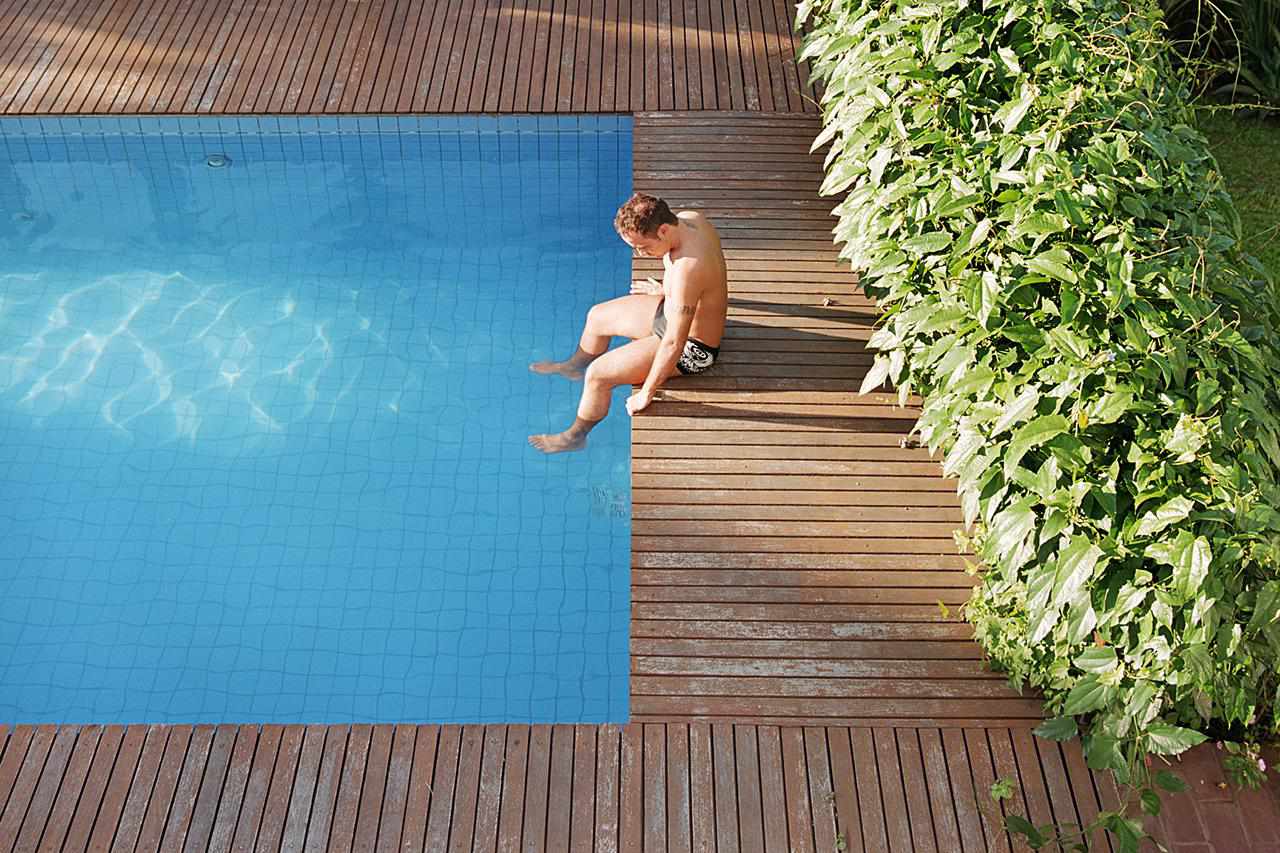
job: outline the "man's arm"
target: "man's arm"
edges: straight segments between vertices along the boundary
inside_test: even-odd
[[[667,273],[669,293],[664,304],[664,312],[667,322],[665,333],[655,355],[654,361],[641,390],[647,397],[651,397],[675,368],[689,335],[699,296],[682,269],[674,268]]]

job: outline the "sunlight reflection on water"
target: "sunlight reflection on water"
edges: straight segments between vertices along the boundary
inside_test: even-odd
[[[301,420],[349,420],[357,410],[395,417],[404,408],[406,396],[422,389],[422,375],[390,341],[390,322],[359,311],[359,290],[337,295],[319,285],[255,287],[193,280],[182,274],[132,271],[81,282],[55,281],[49,274],[0,276],[0,395],[0,400],[40,420],[62,413],[94,413],[99,423],[131,438],[196,443],[204,438],[282,434]]]

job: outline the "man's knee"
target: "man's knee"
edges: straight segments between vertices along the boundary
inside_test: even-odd
[[[584,378],[584,382],[594,385],[609,386],[615,384],[602,366],[600,361],[597,360],[588,365],[585,371]]]

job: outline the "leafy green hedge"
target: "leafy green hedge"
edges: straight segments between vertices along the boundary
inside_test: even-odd
[[[1083,718],[1089,762],[1122,774],[1144,753],[1174,754],[1204,739],[1197,731],[1237,737],[1275,731],[1280,649],[1280,345],[1276,285],[1238,248],[1238,221],[1170,64],[1155,2],[1132,0],[802,0],[799,15],[808,32],[802,53],[823,83],[824,130],[814,148],[831,141],[824,193],[848,193],[837,208],[836,240],[885,315],[870,345],[880,351],[863,390],[891,379],[903,395],[920,392],[926,402],[917,428],[931,449],[944,450],[943,471],[955,477],[983,578],[966,610],[987,653],[1018,682],[1041,688],[1054,718],[1041,732],[1067,738]]]

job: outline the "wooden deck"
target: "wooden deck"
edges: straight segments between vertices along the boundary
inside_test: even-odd
[[[1116,800],[1114,787],[1095,787],[1077,746],[1041,741],[1024,729],[805,728],[696,723],[616,726],[285,726],[21,727],[0,736],[0,851],[315,851],[487,851],[636,851],[670,853],[701,851],[932,851],[962,853],[1011,849],[987,790],[997,776],[1021,779],[1021,793],[1004,807],[1037,823],[1086,821]]]
[[[0,114],[280,113],[627,112],[646,110],[738,110],[817,112],[803,69],[796,65],[790,0],[362,0],[0,0]]]
[[[1026,726],[1042,718],[1038,699],[1020,696],[983,667],[970,628],[958,614],[973,585],[951,535],[962,522],[956,492],[924,450],[900,447],[918,411],[895,407],[896,394],[856,395],[872,357],[865,349],[877,312],[838,259],[831,238],[830,202],[818,199],[822,158],[807,151],[820,126],[815,116],[638,114],[634,132],[635,187],[707,213],[722,233],[730,278],[730,320],[718,366],[703,376],[673,379],[652,411],[633,420],[632,714],[637,721],[710,719],[786,725]],[[635,276],[661,275],[660,260],[637,259]]]

